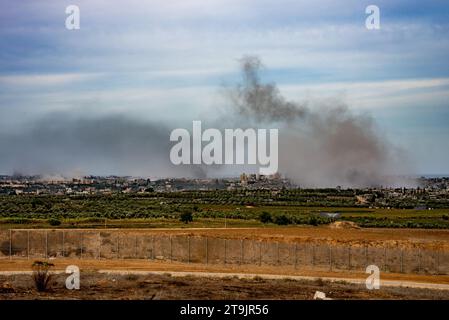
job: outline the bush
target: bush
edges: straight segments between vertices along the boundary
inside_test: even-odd
[[[291,219],[285,215],[281,215],[276,217],[274,221],[274,222],[279,225],[287,225],[292,223]]]
[[[317,217],[313,215],[309,218],[309,224],[315,226],[317,226],[319,223],[319,221]]]
[[[180,217],[180,221],[184,222],[184,223],[188,224],[188,223],[193,221],[193,216],[191,212],[185,212],[183,213],[182,213]]]
[[[42,261],[35,261],[32,266],[33,270],[33,278],[36,289],[41,292],[47,290],[48,284],[51,278],[51,276],[50,271],[49,273],[50,268],[54,266],[54,264]]]
[[[271,214],[269,212],[265,212],[265,211],[260,214],[259,219],[261,222],[265,224],[266,223],[271,223],[273,220]]]
[[[57,226],[61,225],[61,221],[59,219],[55,218],[50,218],[48,221],[48,223],[52,226]]]

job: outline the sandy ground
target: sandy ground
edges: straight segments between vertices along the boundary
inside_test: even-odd
[[[443,290],[416,288],[410,287],[382,286],[377,290],[367,290],[363,284],[353,283],[342,281],[329,281],[321,279],[307,279],[286,277],[282,278],[259,276],[239,276],[223,274],[219,277],[213,274],[196,275],[175,273],[137,273],[97,272],[82,272],[80,290],[67,290],[64,285],[66,277],[65,273],[53,274],[47,291],[43,292],[36,291],[30,274],[0,275],[0,299],[145,299],[199,299],[203,300],[214,299],[218,300],[239,299],[273,299],[304,300],[312,299],[316,291],[323,291],[329,299],[449,299],[449,290]]]
[[[161,234],[186,234],[203,235],[234,238],[232,237],[263,238],[268,237],[295,238],[297,237],[306,239],[309,238],[338,238],[342,240],[365,240],[369,241],[376,240],[388,240],[431,241],[436,240],[449,241],[449,230],[443,229],[408,229],[370,228],[346,229],[332,228],[328,226],[312,227],[314,226],[289,226],[287,227],[246,228],[167,228],[111,229],[105,229],[101,228],[95,229],[100,231],[115,230],[120,230],[124,232],[137,232]],[[83,230],[87,231],[93,229],[65,229],[68,230]],[[29,230],[27,229],[14,229],[17,230]]]
[[[245,228],[168,228],[110,229],[106,228],[86,229],[64,229],[68,231],[103,232],[113,231],[122,234],[169,235],[177,235],[206,236],[210,238],[242,239],[255,240],[294,242],[306,242],[323,243],[337,245],[363,245],[378,246],[413,247],[419,246],[424,248],[449,250],[449,230],[441,229],[405,229],[371,228],[361,228],[357,229],[351,228],[332,228],[328,226],[321,226],[317,227],[309,226],[289,226],[287,227]],[[14,229],[17,231],[30,229]],[[43,231],[47,229],[37,229]],[[54,229],[61,231],[62,229]]]
[[[55,271],[64,271],[68,265],[75,265],[79,267],[82,272],[129,272],[133,273],[146,272],[175,272],[215,274],[238,274],[274,276],[279,277],[290,277],[295,276],[299,277],[330,278],[344,280],[364,281],[368,275],[364,273],[347,271],[331,272],[327,270],[320,270],[304,268],[299,269],[295,269],[291,267],[279,267],[244,265],[208,265],[146,260],[134,260],[130,259],[112,260],[51,259]],[[392,273],[381,273],[381,280],[390,281],[396,281],[401,284],[406,282],[428,284],[438,284],[444,287],[449,286],[449,275],[404,274]],[[14,260],[0,260],[0,274],[6,275],[27,272],[31,272],[33,260],[20,259]]]

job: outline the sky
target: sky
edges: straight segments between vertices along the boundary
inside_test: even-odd
[[[79,155],[96,151],[109,136],[119,140],[128,128],[120,119],[126,118],[139,124],[131,126],[136,135],[146,136],[138,130],[143,123],[162,124],[172,128],[200,119],[216,119],[227,103],[219,89],[235,82],[239,75],[238,61],[244,55],[254,55],[261,59],[265,67],[262,76],[270,82],[275,82],[284,97],[294,101],[319,101],[343,103],[354,113],[372,116],[380,134],[405,154],[410,164],[408,174],[449,174],[449,3],[445,1],[385,0],[310,1],[294,0],[174,0],[170,1],[56,0],[0,0],[0,174],[77,171],[94,174],[134,174],[133,165],[117,164],[117,157],[126,163],[128,156],[119,153],[136,151],[122,145],[136,142],[131,138],[125,139],[117,151],[115,145],[108,146],[93,159]],[[73,4],[80,7],[80,30],[65,29],[66,7]],[[367,5],[377,5],[380,10],[380,30],[368,30],[365,25]],[[87,136],[80,140],[72,139],[81,130],[91,130],[95,137]],[[73,144],[53,143],[59,137],[66,137]],[[95,130],[99,125],[104,127],[100,138]],[[79,159],[77,166],[69,163],[78,155]],[[163,162],[163,157],[148,160]],[[78,119],[89,121],[81,124]],[[165,139],[162,133],[157,139]]]

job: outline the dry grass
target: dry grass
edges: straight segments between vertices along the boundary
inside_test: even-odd
[[[233,277],[223,278],[218,281],[214,278],[204,277],[188,277],[174,278],[167,275],[137,275],[131,279],[127,275],[107,274],[100,274],[93,271],[82,275],[80,290],[68,290],[64,288],[65,274],[55,275],[48,292],[39,292],[35,290],[29,276],[25,275],[5,276],[0,276],[0,299],[221,299],[312,299],[316,290],[324,291],[328,297],[336,299],[449,299],[449,292],[441,290],[384,287],[379,290],[366,290],[363,286],[341,282],[330,283],[321,279],[315,281],[284,279],[274,280],[258,278],[250,279],[240,279]]]

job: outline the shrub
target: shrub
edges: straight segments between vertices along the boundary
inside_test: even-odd
[[[51,278],[51,276],[50,271],[49,273],[50,268],[54,266],[54,264],[42,261],[35,261],[32,266],[33,270],[33,278],[36,289],[41,292],[46,291],[47,289],[48,284]]]
[[[279,225],[287,225],[292,223],[291,219],[285,215],[284,214],[282,215],[276,216],[274,222]]]
[[[317,278],[315,281],[315,285],[322,287],[326,284],[324,280],[321,278]]]
[[[185,212],[183,213],[182,213],[180,217],[180,221],[184,222],[184,223],[188,224],[188,223],[193,221],[193,216],[191,212]]]
[[[48,221],[48,223],[52,226],[57,226],[61,225],[61,221],[59,219],[55,218],[50,218]]]
[[[271,214],[269,212],[265,212],[265,211],[260,214],[259,219],[262,223],[271,223],[273,221],[272,218]]]
[[[317,226],[319,223],[319,221],[317,217],[313,215],[309,218],[309,224],[315,226]]]

